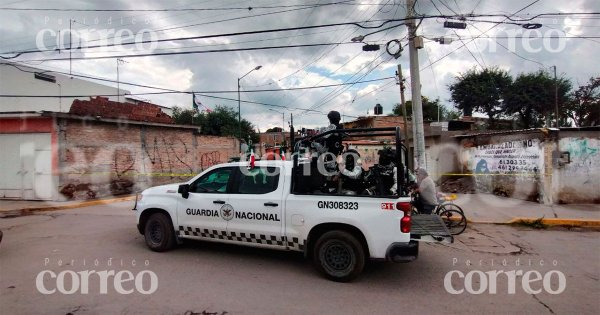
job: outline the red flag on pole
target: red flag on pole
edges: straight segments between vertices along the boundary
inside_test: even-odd
[[[251,149],[250,164],[250,168],[254,168],[255,166],[255,157],[253,149]]]

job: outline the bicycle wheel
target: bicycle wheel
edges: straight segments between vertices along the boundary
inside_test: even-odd
[[[441,204],[438,209],[437,212],[439,214],[445,210],[454,210],[459,212],[464,216],[466,217],[462,208],[459,206],[453,203],[444,203],[446,204]]]
[[[462,233],[466,229],[467,223],[466,217],[460,212],[456,210],[444,210],[439,214],[449,231],[451,235],[457,235]]]

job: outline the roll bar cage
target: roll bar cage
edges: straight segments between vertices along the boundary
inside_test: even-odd
[[[404,161],[408,162],[409,155],[407,147],[402,143],[401,132],[401,128],[399,127],[362,128],[344,129],[336,129],[317,134],[317,135],[294,139],[294,127],[290,128],[292,148],[293,164],[294,169],[298,167],[299,153],[297,151],[300,143],[305,142],[310,142],[318,140],[332,134],[342,134],[342,138],[345,140],[355,138],[359,138],[379,136],[395,136],[395,151],[396,149],[395,163],[398,169],[397,175],[399,175],[397,181],[398,187],[404,187],[408,183],[409,173],[408,167],[404,167],[402,161],[401,154],[404,154]],[[292,177],[292,186],[295,181]],[[406,170],[403,172],[400,170]]]

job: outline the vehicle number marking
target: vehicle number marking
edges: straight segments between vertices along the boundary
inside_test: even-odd
[[[394,203],[392,202],[387,202],[385,203],[381,203],[381,209],[384,210],[394,210]]]
[[[332,209],[351,210],[358,210],[358,202],[348,202],[328,201],[318,201],[318,208],[323,209]]]

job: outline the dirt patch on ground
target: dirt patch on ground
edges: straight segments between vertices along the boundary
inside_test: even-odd
[[[442,192],[453,193],[472,194],[476,193],[476,184],[473,176],[464,176],[460,177],[454,176],[442,176],[440,180],[441,184],[440,183],[440,188]]]

